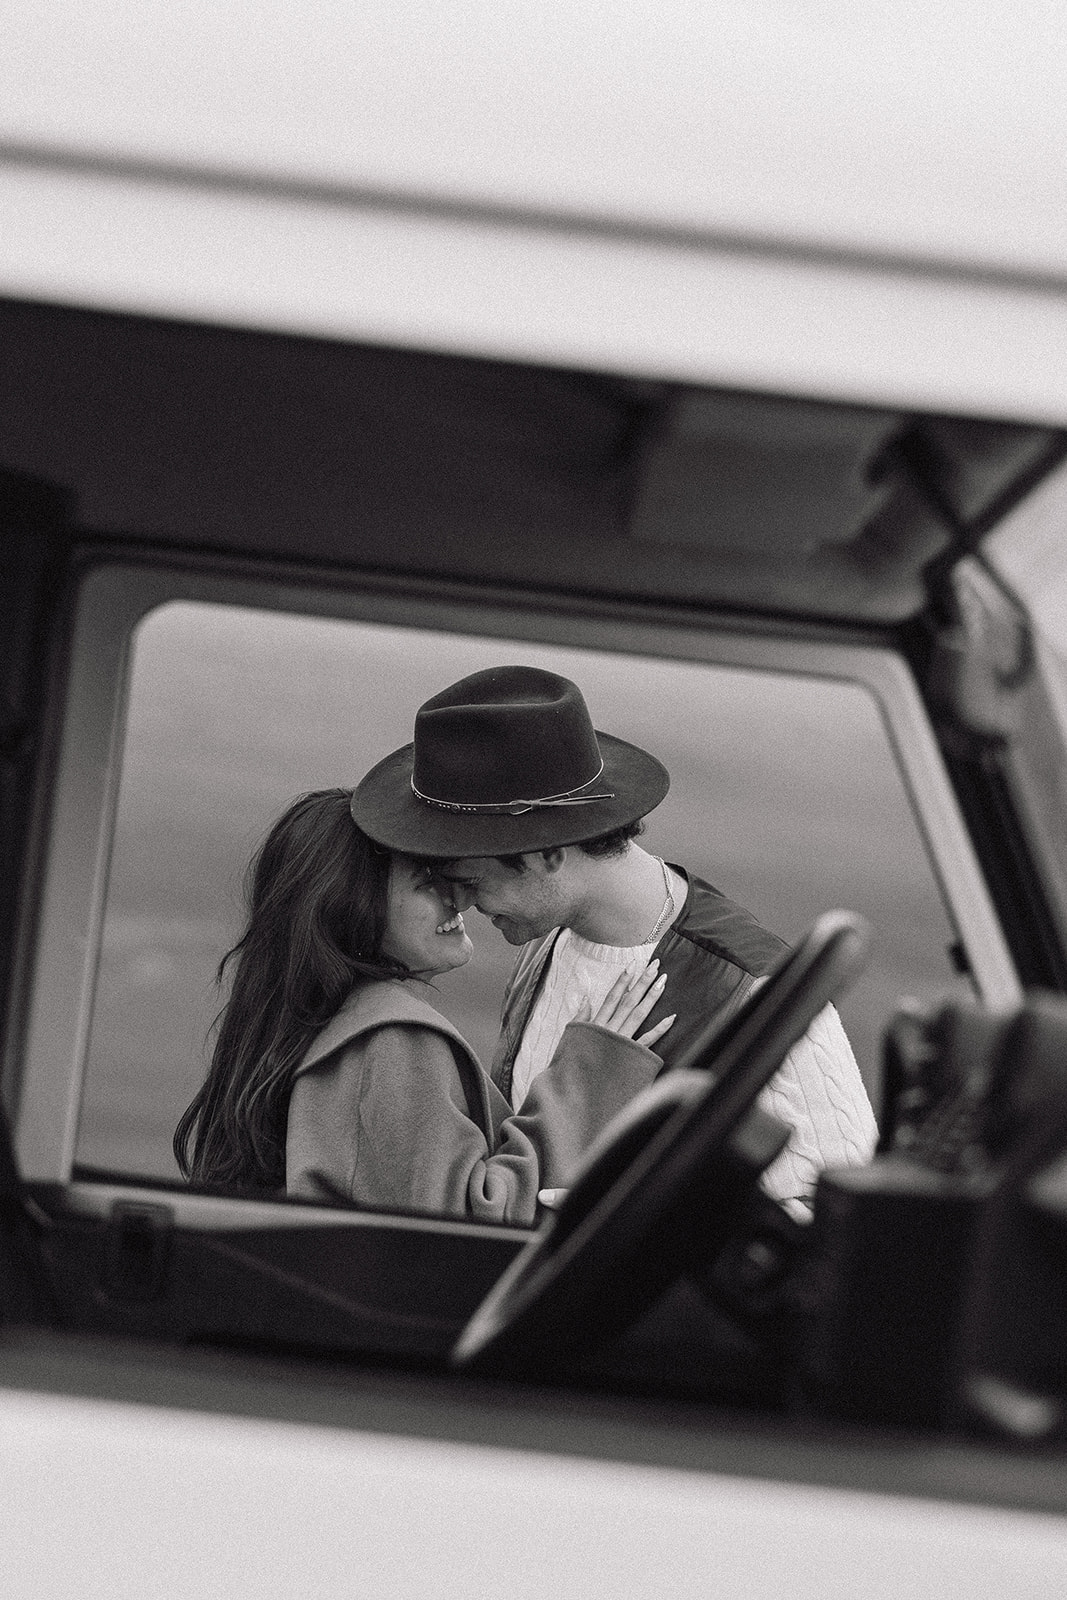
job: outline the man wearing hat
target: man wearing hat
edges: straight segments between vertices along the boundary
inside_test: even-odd
[[[636,844],[644,818],[668,793],[669,775],[654,755],[593,728],[583,697],[571,680],[537,669],[512,665],[472,674],[427,701],[416,715],[414,742],[381,761],[355,789],[351,814],[366,833],[389,848],[439,862],[460,911],[475,905],[520,953],[505,997],[502,1031],[491,1071],[495,1082],[517,1110],[537,1074],[546,1066],[568,1020],[594,1012],[622,971],[635,975],[656,958],[668,982],[649,1025],[674,1012],[676,1020],[656,1047],[667,1068],[711,1018],[728,1019],[788,947],[715,889]],[[877,1136],[873,1113],[844,1030],[832,1005],[822,1012],[764,1091],[761,1104],[795,1131],[764,1179],[775,1198],[796,1204],[810,1197],[819,1169],[868,1161]]]

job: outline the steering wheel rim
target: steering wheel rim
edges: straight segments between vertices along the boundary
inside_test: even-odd
[[[687,1065],[666,1074],[616,1119],[587,1156],[559,1211],[550,1216],[478,1307],[452,1350],[452,1365],[471,1373],[546,1378],[557,1376],[631,1322],[685,1267],[685,1253],[695,1240],[724,1243],[732,1223],[762,1172],[785,1144],[790,1130],[754,1106],[757,1095],[819,1012],[863,967],[870,944],[870,926],[853,912],[826,912],[725,1027],[709,1026],[686,1054]],[[616,1134],[624,1147],[622,1160],[615,1148]]]

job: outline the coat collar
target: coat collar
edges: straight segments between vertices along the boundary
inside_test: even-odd
[[[416,991],[413,984],[396,980],[382,980],[364,984],[352,991],[335,1015],[316,1037],[297,1069],[298,1074],[303,1073],[358,1037],[384,1025],[409,1024],[434,1029],[459,1046],[476,1068],[478,1063],[469,1044],[452,1024]]]

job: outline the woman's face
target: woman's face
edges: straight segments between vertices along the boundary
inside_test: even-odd
[[[472,954],[471,942],[464,928],[462,915],[443,894],[428,869],[401,855],[392,855],[389,873],[386,926],[381,948],[384,955],[402,963],[417,974],[439,973],[464,965]]]

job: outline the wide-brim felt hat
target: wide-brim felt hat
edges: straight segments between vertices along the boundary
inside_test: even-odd
[[[580,690],[570,680],[539,669],[511,666],[488,669],[463,679],[426,702],[416,714],[414,740],[380,761],[355,788],[351,808],[354,820],[375,842],[404,853],[441,859],[521,853],[576,843],[628,825],[653,810],[668,792],[669,775],[655,756],[623,740],[595,730]]]

